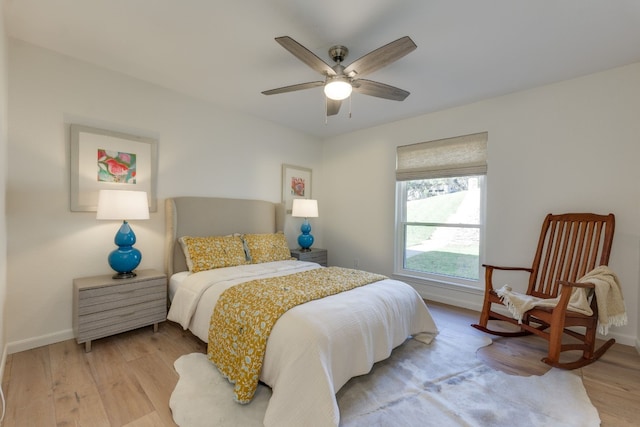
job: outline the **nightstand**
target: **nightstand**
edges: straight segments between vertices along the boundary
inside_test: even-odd
[[[73,299],[73,329],[78,344],[85,343],[85,351],[90,353],[92,340],[109,336],[146,326],[153,325],[154,332],[157,332],[159,322],[166,320],[167,308],[167,282],[166,275],[156,270],[136,270],[137,276],[129,279],[113,279],[111,274],[73,279],[74,294]]]
[[[301,261],[315,262],[323,266],[327,267],[327,250],[325,249],[312,248],[308,251],[303,251],[299,249],[290,249],[291,256],[296,258]]]

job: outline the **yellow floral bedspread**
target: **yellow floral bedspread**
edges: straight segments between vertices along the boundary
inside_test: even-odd
[[[257,388],[268,338],[277,319],[288,310],[300,304],[385,279],[385,276],[367,272],[337,267],[329,267],[306,271],[285,276],[254,280],[233,286],[222,293],[214,309],[211,319],[209,331],[208,356],[226,378],[234,384],[235,400],[242,404],[250,402]]]

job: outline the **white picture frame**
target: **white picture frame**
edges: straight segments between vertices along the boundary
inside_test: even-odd
[[[304,167],[287,164],[282,164],[282,201],[285,205],[285,212],[290,215],[293,201],[295,198],[312,199],[312,169]]]
[[[98,191],[102,189],[115,189],[139,191],[146,191],[149,199],[149,212],[157,212],[156,186],[157,178],[157,140],[152,138],[136,136],[123,133],[81,125],[71,124],[70,129],[71,142],[70,151],[71,156],[70,179],[70,209],[74,212],[97,212]]]

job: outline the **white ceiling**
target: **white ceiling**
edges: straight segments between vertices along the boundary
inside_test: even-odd
[[[632,0],[206,0],[5,0],[5,20],[9,36],[229,108],[243,111],[322,138],[596,72],[640,61],[640,0]],[[352,96],[352,115],[349,119],[349,102],[344,102],[340,114],[325,120],[322,88],[269,96],[261,95],[262,90],[323,79],[273,40],[276,36],[291,36],[329,64],[328,47],[340,43],[351,50],[344,64],[400,37],[409,35],[419,48],[398,61],[366,77],[412,92],[403,103],[356,94]]]

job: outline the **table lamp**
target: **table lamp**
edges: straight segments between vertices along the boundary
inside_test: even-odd
[[[146,191],[108,190],[99,190],[97,214],[96,219],[101,220],[123,220],[122,224],[115,236],[114,242],[118,247],[109,254],[108,261],[112,269],[117,272],[112,278],[116,279],[136,277],[135,268],[140,264],[142,257],[141,252],[132,246],[136,243],[136,236],[127,221],[149,219],[149,209]]]
[[[300,246],[302,252],[308,252],[314,241],[314,237],[310,234],[311,228],[308,218],[318,217],[318,209],[317,200],[305,199],[294,199],[292,207],[292,217],[301,217],[305,218],[300,229],[302,233],[298,237],[298,243]]]

